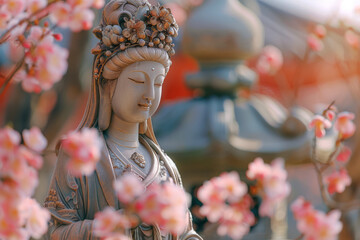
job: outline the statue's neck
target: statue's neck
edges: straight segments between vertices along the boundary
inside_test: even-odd
[[[122,147],[129,148],[137,148],[139,145],[139,123],[132,123],[122,120],[113,114],[110,125],[107,131],[107,135],[113,142]]]

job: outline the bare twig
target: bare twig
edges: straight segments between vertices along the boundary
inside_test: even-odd
[[[360,202],[359,200],[355,200],[350,202],[339,202],[334,200],[329,194],[323,180],[323,172],[324,170],[318,166],[318,163],[316,153],[316,144],[317,146],[316,136],[314,136],[312,150],[312,160],[316,171],[319,184],[320,188],[320,192],[323,200],[327,207],[331,209],[338,209],[343,212],[349,211],[353,209],[360,209]],[[325,165],[327,169],[329,165]]]
[[[24,55],[21,59],[16,65],[11,73],[6,78],[0,89],[0,95],[2,94],[5,89],[5,88],[10,82],[16,73],[22,66],[24,62],[25,57]]]

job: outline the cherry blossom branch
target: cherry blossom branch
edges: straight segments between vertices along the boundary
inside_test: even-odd
[[[8,84],[9,84],[13,77],[16,73],[22,66],[25,60],[25,56],[23,56],[19,62],[18,62],[14,68],[14,70],[8,75],[10,76],[7,76],[4,82],[1,86],[0,91],[0,95],[2,94]]]
[[[353,209],[359,209],[360,207],[360,202],[359,200],[355,200],[350,202],[339,202],[330,197],[325,184],[324,183],[323,178],[323,174],[324,170],[330,165],[325,165],[326,167],[325,169],[318,166],[318,162],[316,154],[316,150],[317,142],[316,136],[315,135],[313,139],[312,152],[312,160],[316,171],[319,184],[320,188],[320,192],[323,200],[326,205],[331,209],[338,209],[343,212],[352,210]]]
[[[47,10],[50,6],[59,1],[62,1],[60,0],[54,0],[53,2],[47,3],[49,4],[45,7],[36,11],[33,13],[28,17],[23,19],[18,23],[14,25],[5,32],[0,38],[0,45],[4,43],[8,40],[10,36],[9,35],[13,29],[14,30],[17,27],[21,25],[26,22],[30,22],[32,18],[36,16],[40,13]],[[45,14],[41,19],[45,18],[49,14]],[[38,18],[37,20],[39,20]]]

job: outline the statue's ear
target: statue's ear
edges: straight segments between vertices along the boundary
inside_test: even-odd
[[[100,102],[98,120],[98,124],[100,131],[104,131],[109,127],[111,119],[112,111],[111,101],[116,85],[117,80],[105,80],[105,82],[101,84],[100,84],[99,88],[100,98]]]

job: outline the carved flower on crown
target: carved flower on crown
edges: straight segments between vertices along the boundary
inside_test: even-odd
[[[133,44],[137,43],[141,46],[144,46],[146,42],[145,41],[144,39],[146,38],[146,26],[144,22],[140,20],[130,19],[131,20],[125,19],[125,26],[126,28],[122,30],[122,35],[127,39]]]

